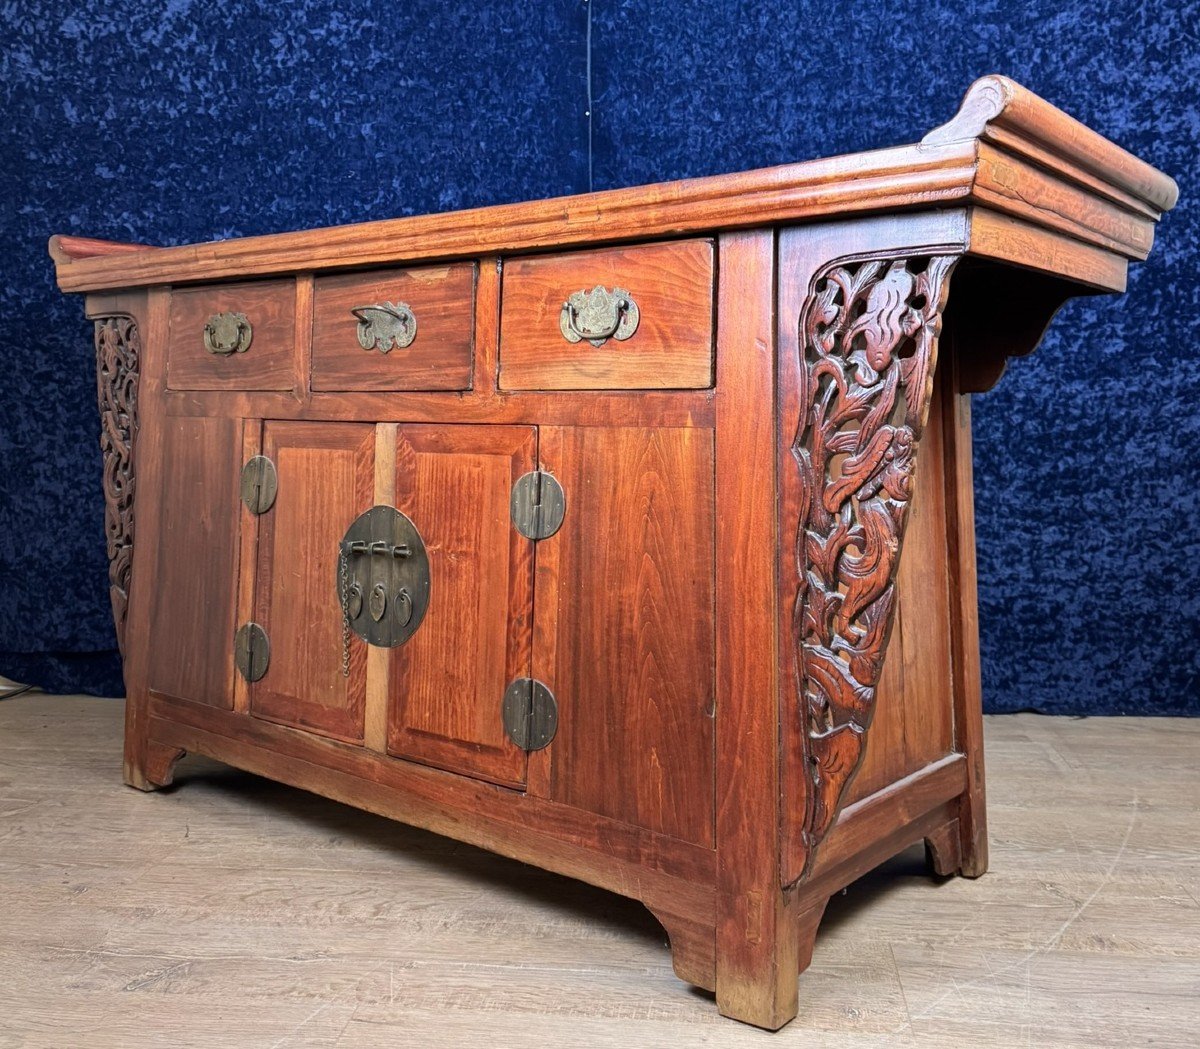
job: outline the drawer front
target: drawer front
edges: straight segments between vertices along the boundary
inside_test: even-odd
[[[282,280],[174,290],[171,297],[168,357],[168,388],[179,390],[293,390],[298,384],[295,324],[296,293],[294,280]]]
[[[382,391],[467,390],[471,388],[474,316],[475,264],[465,264],[320,277],[315,280],[312,349],[312,388],[316,391]]]
[[[504,264],[503,280],[499,387],[511,390],[697,389],[713,385],[713,243],[708,239],[510,260]]]

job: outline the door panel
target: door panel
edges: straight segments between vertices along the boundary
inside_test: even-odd
[[[152,643],[149,650],[148,685],[153,692],[228,709],[232,707],[233,681],[233,644],[238,562],[239,478],[241,464],[242,422],[232,418],[165,418],[164,422],[162,507],[156,570],[152,582]]]
[[[524,785],[527,755],[508,740],[501,721],[501,701],[508,682],[529,672],[531,640],[533,545],[510,525],[509,502],[513,482],[535,465],[536,433],[533,427],[481,425],[402,425],[397,430],[394,504],[414,521],[427,547],[431,576],[430,599],[426,617],[409,642],[391,652],[388,748],[391,754],[513,786]]]
[[[714,765],[714,473],[712,432],[701,428],[541,428],[540,465],[555,475],[564,486],[567,510],[561,531],[538,544],[537,629],[533,675],[549,684],[559,703],[558,735],[551,748],[550,792],[552,799],[709,847],[713,845]]]
[[[263,453],[276,464],[278,493],[273,507],[260,518],[258,570],[254,618],[267,631],[271,658],[265,676],[250,687],[250,711],[258,717],[352,742],[363,740],[366,660],[366,645],[352,634],[349,643],[349,676],[342,675],[343,631],[336,576],[340,539],[354,519],[373,504],[375,427],[364,423],[268,422],[264,424]]]

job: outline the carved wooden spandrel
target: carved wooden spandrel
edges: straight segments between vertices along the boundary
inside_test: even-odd
[[[98,399],[101,424],[100,444],[103,460],[104,515],[111,601],[119,649],[125,654],[125,630],[131,577],[134,530],[135,465],[134,455],[137,427],[137,409],[141,344],[136,321],[126,314],[98,318],[95,322],[95,342]]]
[[[801,477],[801,500],[795,552],[799,584],[793,609],[793,636],[800,653],[799,668],[809,778],[803,834],[809,869],[814,851],[835,820],[845,792],[861,763],[893,619],[896,569],[913,483],[917,452],[930,407],[942,309],[956,255],[845,260],[827,265],[815,278],[800,318],[800,418],[791,450]]]

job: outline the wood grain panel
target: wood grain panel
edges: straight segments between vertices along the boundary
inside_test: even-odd
[[[535,614],[553,624],[554,651],[535,650],[534,675],[550,685],[559,701],[559,732],[553,746],[551,796],[555,800],[705,846],[713,844],[713,618],[715,605],[712,566],[714,539],[713,434],[703,429],[628,428],[542,429],[540,461],[564,486],[567,510],[562,530],[538,544],[539,572]],[[553,589],[542,588],[543,580],[557,581]]]
[[[889,216],[782,231],[779,241],[778,312],[777,320],[780,439],[777,452],[780,483],[779,513],[784,535],[779,551],[782,725],[784,749],[784,842],[781,859],[783,884],[790,885],[800,877],[812,847],[804,828],[813,787],[806,742],[808,724],[793,633],[795,604],[799,588],[797,534],[801,495],[792,444],[801,410],[799,319],[817,271],[834,259],[867,255],[954,253],[962,249],[963,225],[953,212],[906,216]],[[907,752],[938,755],[946,733],[946,711],[924,724],[922,719],[949,676],[943,638],[937,636],[945,617],[937,610],[947,605],[944,541],[938,553],[934,535],[940,527],[944,536],[945,494],[936,490],[944,468],[936,460],[943,448],[939,417],[931,412],[923,438],[937,445],[922,446],[915,475],[917,516],[899,562],[898,593],[902,622],[883,665],[882,686],[866,744],[872,767],[865,791],[906,775]],[[904,582],[927,569],[932,573],[922,601],[905,598]],[[906,710],[909,684],[920,705],[910,716]],[[927,653],[934,667],[920,666]]]
[[[457,426],[400,426],[397,434],[395,458],[395,505],[415,522],[428,550],[432,595],[424,621],[408,643],[392,651],[388,752],[513,787],[525,782],[526,753],[508,740],[501,721],[501,703],[505,688],[512,679],[528,675],[532,627],[533,543],[511,527],[508,503],[514,482],[535,464],[536,432],[532,427]]]
[[[948,559],[947,555],[945,478],[942,402],[949,372],[943,368],[938,374],[916,475],[915,491],[904,536],[896,586],[897,604],[893,629],[862,765],[847,794],[847,803],[853,803],[942,758],[954,749]]]
[[[263,451],[275,464],[280,488],[274,505],[261,519],[255,620],[266,630],[272,650],[266,675],[251,687],[251,711],[255,716],[354,742],[362,742],[364,730],[366,645],[351,634],[349,676],[342,676],[343,630],[337,587],[337,564],[340,539],[354,519],[373,504],[375,427],[364,424],[269,422],[264,425]]]
[[[320,277],[315,281],[312,347],[312,389],[318,391],[387,390],[465,390],[471,388],[474,311],[475,267],[473,263]],[[357,338],[358,323],[352,309],[384,303],[407,303],[417,319],[416,337],[410,346],[381,353],[378,349],[364,350]]]
[[[713,246],[710,240],[688,241],[511,260],[505,263],[503,275],[500,360],[501,390],[706,388],[712,385]],[[640,321],[635,333],[623,342],[611,338],[598,347],[587,341],[569,343],[560,329],[560,312],[567,297],[581,290],[591,291],[596,285],[627,290],[639,307]]]
[[[168,388],[178,390],[293,390],[301,383],[296,364],[295,342],[296,284],[291,280],[231,284],[174,290],[171,295],[167,379]],[[210,316],[222,312],[243,313],[252,326],[251,344],[245,352],[222,356],[211,353],[204,344],[203,329]]]
[[[156,567],[150,580],[153,629],[158,642],[149,648],[148,685],[152,691],[226,708],[233,705],[233,642],[237,590],[240,500],[238,491],[242,446],[242,425],[240,419],[163,419],[161,432],[163,469]]]

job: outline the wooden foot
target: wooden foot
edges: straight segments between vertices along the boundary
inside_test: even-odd
[[[151,740],[144,740],[142,745],[133,755],[127,754],[124,766],[124,781],[129,785],[143,791],[153,791],[168,786],[172,783],[177,762],[185,756],[186,751]]]
[[[798,931],[798,973],[802,973],[810,966],[817,933],[828,903],[828,896],[815,901],[809,902],[800,912],[797,919]]]
[[[969,809],[970,817],[965,819],[960,816],[959,824],[960,874],[965,877],[976,878],[987,872],[989,860],[986,816],[981,796]],[[968,809],[964,805],[964,813]]]
[[[748,892],[733,900],[728,912],[719,917],[717,931],[716,988],[717,1004],[721,1015],[769,1030],[777,1030],[794,1018],[798,1010],[798,975],[800,967],[800,926],[795,892],[769,891]]]
[[[955,819],[940,827],[925,839],[926,861],[931,871],[939,876],[946,877],[961,873],[962,869],[962,858],[959,821]]]
[[[712,922],[672,914],[659,908],[650,911],[664,928],[669,938],[674,972],[684,982],[712,991],[716,989],[715,930]]]

